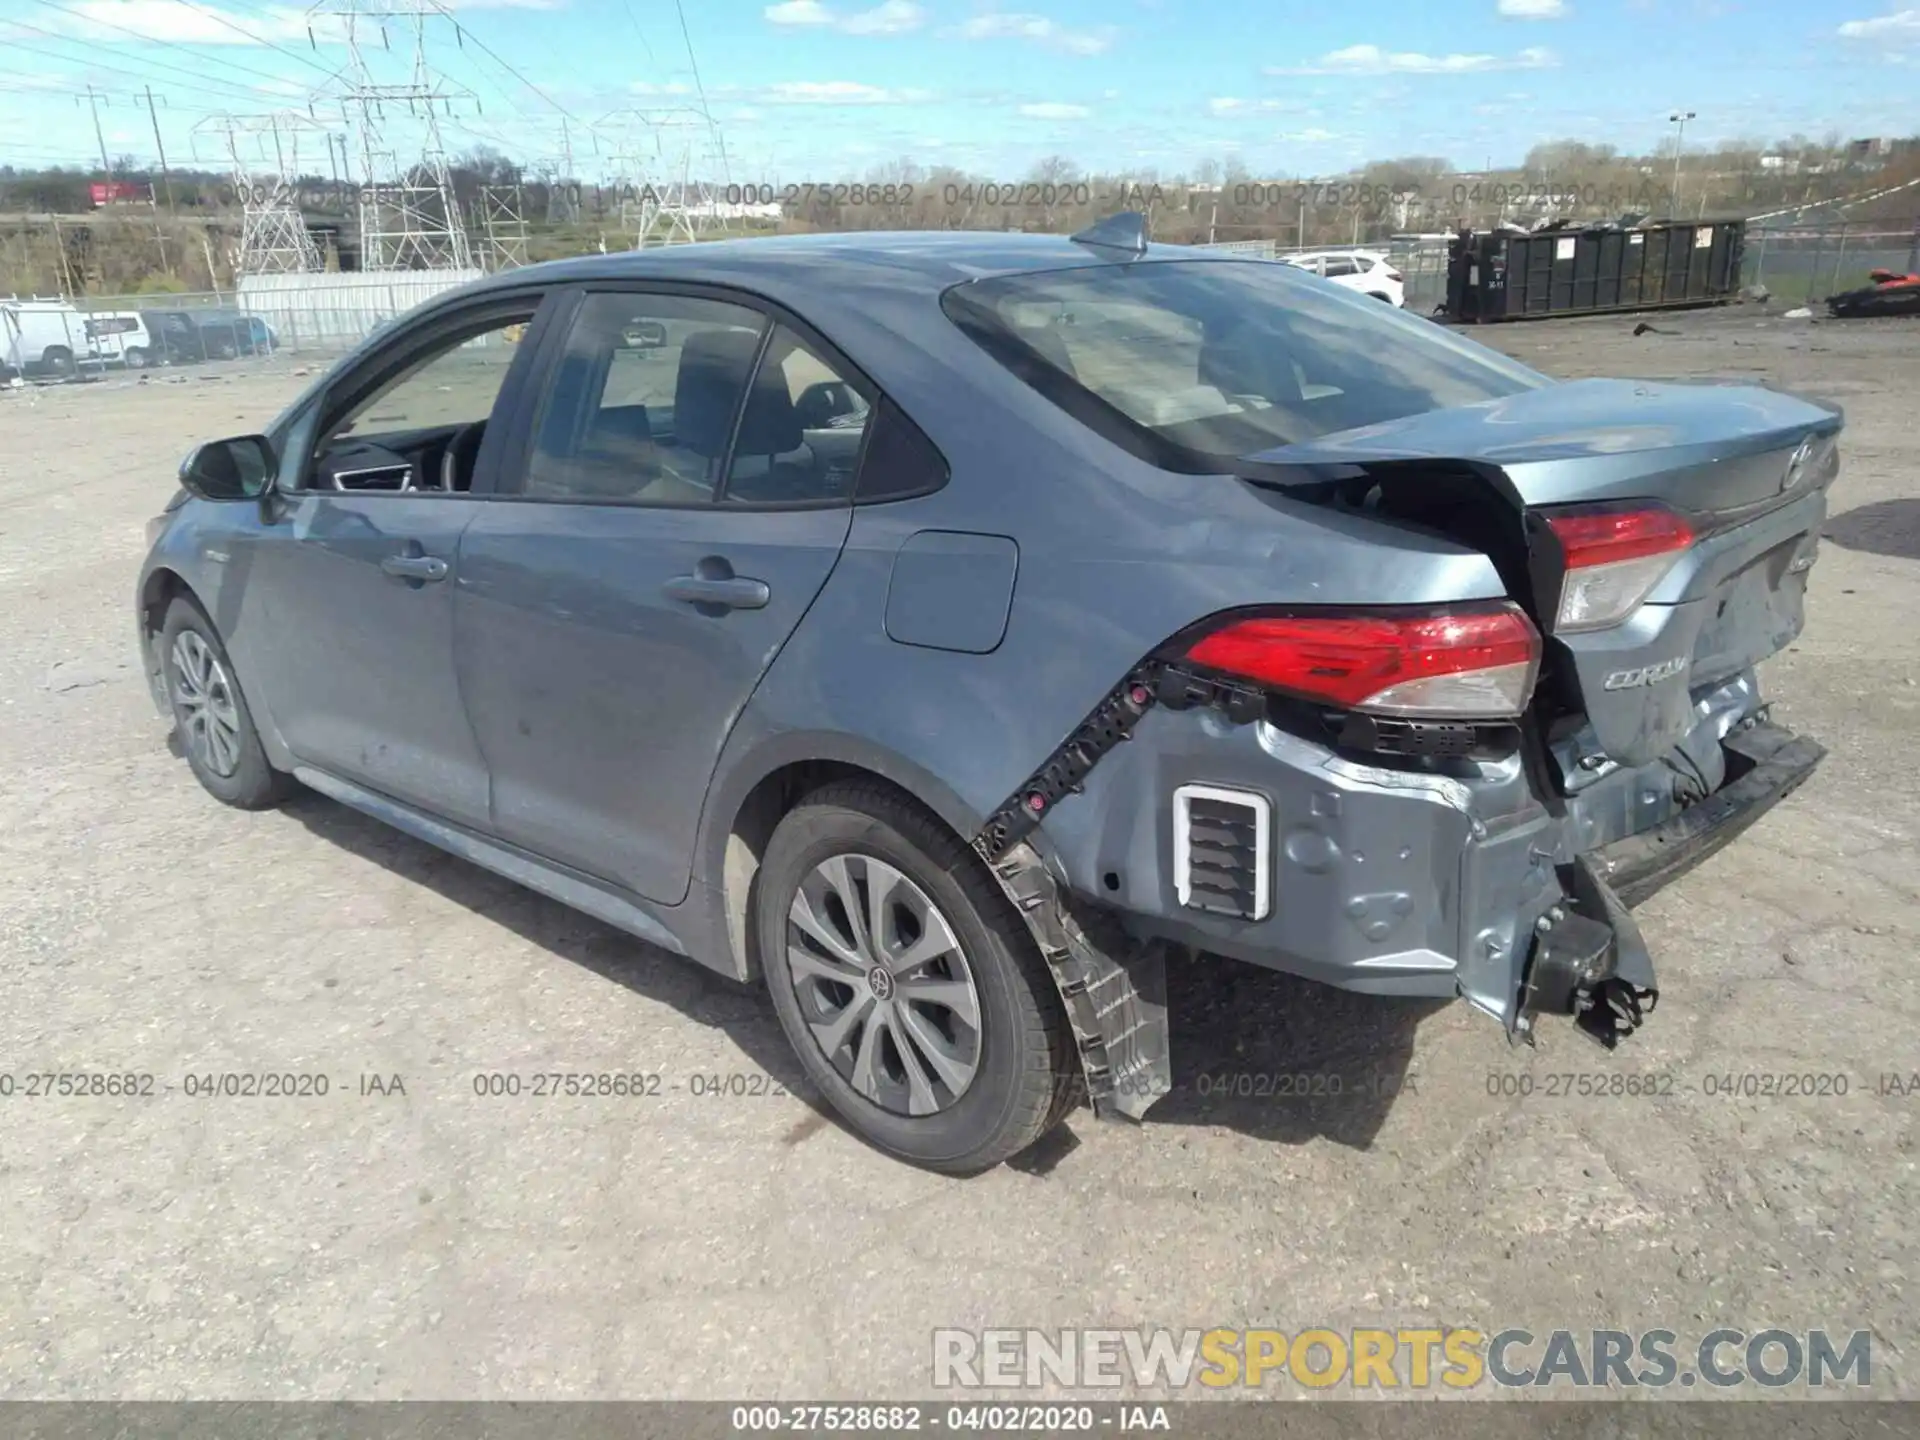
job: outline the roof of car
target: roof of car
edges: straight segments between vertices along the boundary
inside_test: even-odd
[[[758,288],[784,280],[859,287],[878,285],[897,290],[902,284],[932,292],[970,280],[1015,273],[1156,260],[1234,259],[1183,246],[1153,245],[1139,258],[1057,235],[983,231],[862,232],[773,236],[668,246],[559,260],[501,273],[487,284],[653,278],[691,280]]]

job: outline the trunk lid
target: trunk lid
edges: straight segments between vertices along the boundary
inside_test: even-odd
[[[1581,379],[1478,404],[1417,414],[1249,455],[1237,469],[1248,481],[1353,497],[1373,493],[1366,503],[1505,551],[1493,557],[1549,642],[1550,665],[1540,694],[1559,711],[1584,712],[1603,756],[1624,764],[1644,764],[1673,750],[1694,724],[1692,692],[1741,673],[1788,644],[1802,629],[1805,586],[1837,461],[1834,441],[1843,423],[1839,409],[1752,385]],[[1617,505],[1631,510],[1635,502],[1664,506],[1684,518],[1695,537],[1632,610],[1605,627],[1556,634],[1554,626],[1565,571],[1561,546],[1546,523],[1561,506]],[[1420,491],[1440,478],[1472,501],[1447,511],[1421,507]],[[1505,530],[1490,526],[1488,507],[1507,511]]]

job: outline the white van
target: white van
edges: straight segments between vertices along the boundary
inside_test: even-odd
[[[88,316],[66,301],[52,300],[0,299],[0,363],[23,374],[50,374],[63,377],[74,375],[82,364],[97,363],[100,345],[87,333]]]

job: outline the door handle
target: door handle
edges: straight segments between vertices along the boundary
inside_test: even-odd
[[[770,601],[770,588],[765,582],[757,579],[731,576],[720,577],[695,574],[676,577],[666,583],[663,589],[668,598],[692,604],[698,607],[712,607],[726,610],[764,608]]]
[[[446,579],[449,568],[445,560],[437,557],[412,554],[401,554],[386,556],[381,562],[380,567],[385,574],[397,578],[419,582],[436,582]]]

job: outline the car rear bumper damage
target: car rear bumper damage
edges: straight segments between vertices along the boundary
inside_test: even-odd
[[[1138,1117],[1170,1084],[1163,957],[1174,947],[1226,956],[1356,991],[1386,996],[1461,997],[1500,1023],[1510,1039],[1531,1041],[1540,1018],[1559,1015],[1608,1049],[1635,1031],[1658,1000],[1654,965],[1629,910],[1724,846],[1805,781],[1825,754],[1821,746],[1769,722],[1751,672],[1695,692],[1695,729],[1675,752],[1643,767],[1567,765],[1566,794],[1551,795],[1522,756],[1453,766],[1448,773],[1365,764],[1269,724],[1214,708],[1179,711],[1158,703],[1154,676],[1132,676],[975,840],[1035,931],[1075,1025],[1090,1097],[1098,1113]]]

